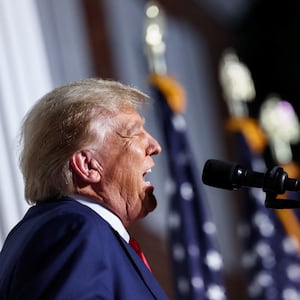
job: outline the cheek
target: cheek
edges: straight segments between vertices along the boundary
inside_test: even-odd
[[[124,151],[122,155],[122,165],[128,169],[131,170],[129,169],[135,168],[142,165],[144,161],[145,155],[143,149],[137,146],[131,145],[130,148],[129,148],[125,150]]]
[[[112,155],[110,159],[110,163],[108,169],[109,174],[110,172],[110,181],[119,183],[123,193],[134,194],[139,193],[141,192],[136,190],[140,188],[141,181],[143,183],[143,169],[145,157],[143,150],[137,145],[132,144],[124,146],[122,151],[116,155]]]

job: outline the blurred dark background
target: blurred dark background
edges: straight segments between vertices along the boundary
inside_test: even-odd
[[[138,0],[29,0],[19,3],[9,0],[0,1],[1,72],[0,115],[2,145],[0,159],[0,243],[4,239],[11,227],[20,219],[27,207],[22,197],[23,191],[22,180],[17,167],[16,144],[17,130],[23,116],[32,104],[50,89],[64,83],[86,77],[112,78],[137,87],[153,96],[148,82],[149,68],[144,49],[144,37],[145,5],[148,1]],[[166,15],[166,33],[164,37],[166,45],[165,57],[168,71],[184,88],[187,96],[187,105],[185,113],[187,124],[187,132],[200,174],[206,160],[212,158],[227,160],[237,160],[237,146],[225,127],[225,122],[230,116],[219,79],[219,69],[221,57],[226,49],[233,48],[241,61],[247,65],[253,78],[256,91],[255,101],[248,103],[249,115],[256,120],[262,104],[268,95],[275,94],[292,103],[298,116],[300,115],[298,72],[300,65],[300,2],[296,0],[199,0],[158,0]],[[153,267],[154,273],[172,299],[173,292],[167,224],[171,184],[166,152],[163,151],[156,161],[151,180],[155,185],[159,205],[156,211],[131,230],[140,241]],[[245,300],[246,285],[241,265],[242,245],[237,232],[237,225],[243,200],[240,194],[206,187],[199,182],[208,201],[217,230],[224,261],[225,278],[230,300]],[[159,118],[154,108],[145,111],[147,129],[157,138],[164,148],[165,144]],[[300,144],[292,145],[294,162],[300,163]],[[267,146],[263,154],[268,166],[274,164]]]

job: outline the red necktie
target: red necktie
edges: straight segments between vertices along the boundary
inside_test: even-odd
[[[141,248],[138,243],[134,238],[130,238],[129,244],[131,245],[131,246],[139,256],[144,263],[151,272],[151,268],[144,254],[141,249]]]

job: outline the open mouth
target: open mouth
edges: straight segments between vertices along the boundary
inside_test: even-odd
[[[146,184],[150,185],[151,184],[149,180],[147,179],[147,175],[152,172],[152,171],[151,167],[150,169],[147,169],[146,171],[143,175],[144,180]]]

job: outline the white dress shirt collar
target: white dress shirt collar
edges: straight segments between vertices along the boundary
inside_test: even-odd
[[[117,231],[122,238],[128,243],[129,243],[130,236],[129,235],[126,229],[119,218],[109,210],[98,203],[87,197],[81,195],[75,194],[70,195],[70,197],[80,203],[89,207],[102,217],[105,221],[109,223],[112,228]]]

